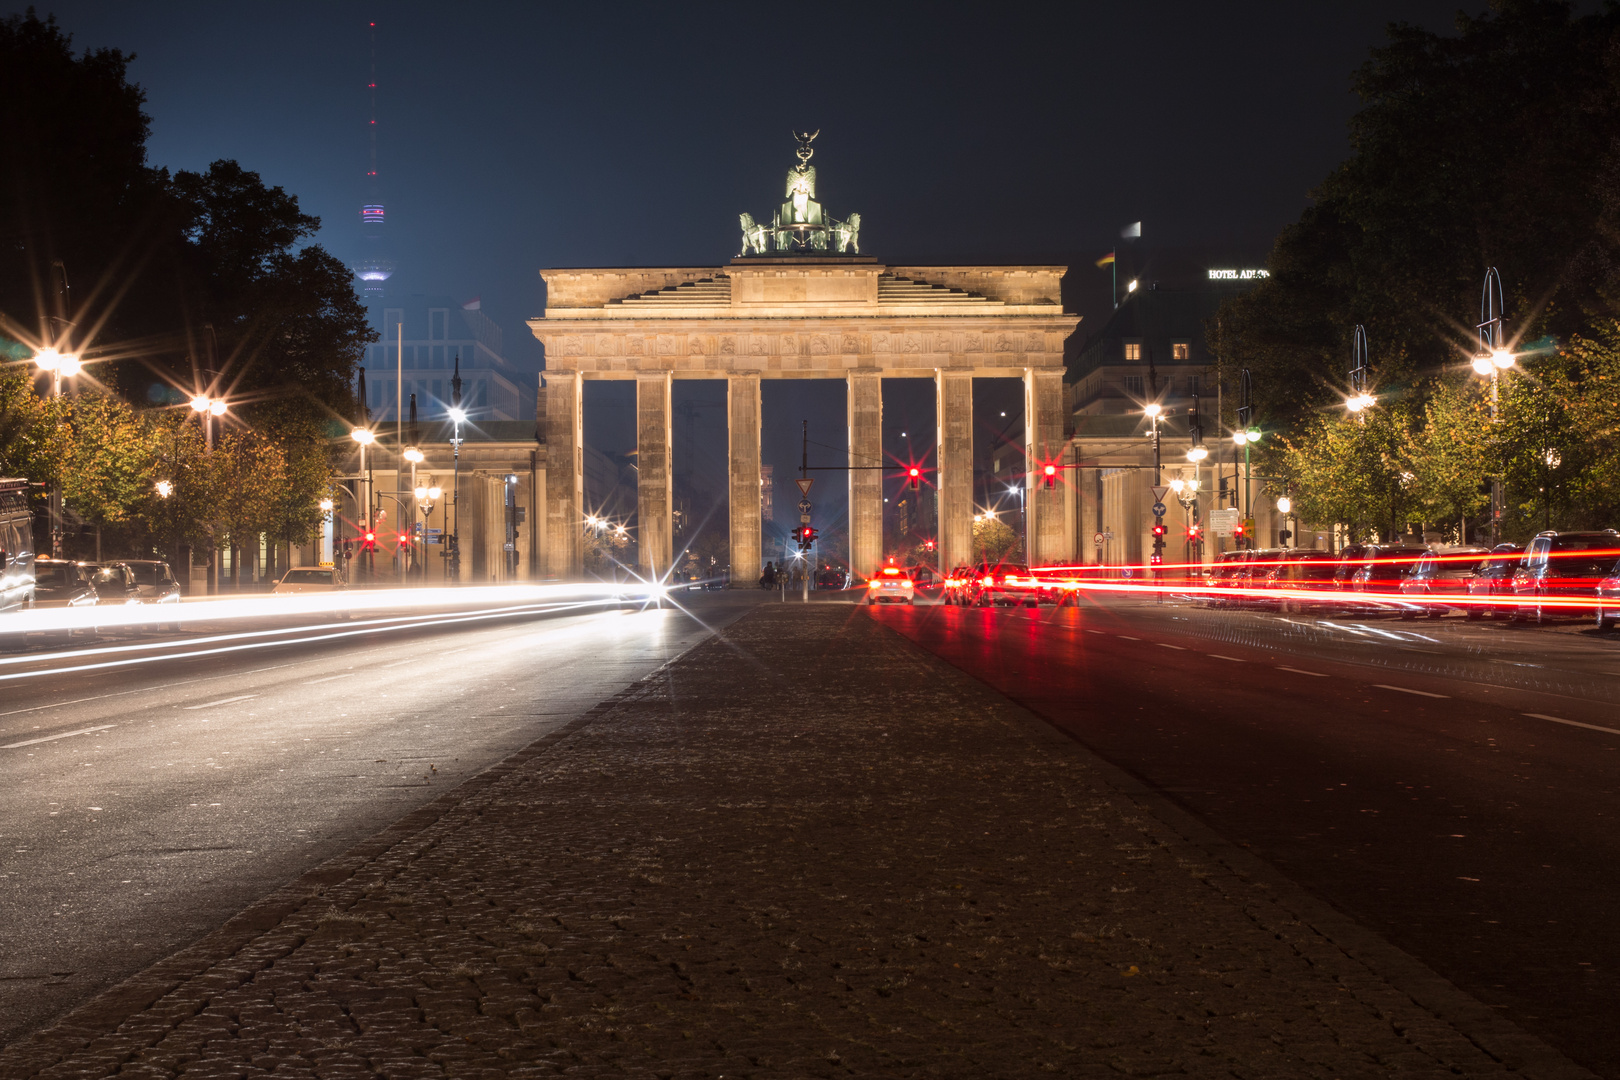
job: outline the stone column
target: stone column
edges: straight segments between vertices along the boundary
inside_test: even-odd
[[[672,373],[663,372],[636,375],[638,474],[638,544],[640,573],[649,580],[660,581],[669,573],[672,557]]]
[[[1066,560],[1062,492],[1055,487],[1047,489],[1043,466],[1048,463],[1058,463],[1064,447],[1062,370],[1025,369],[1027,472],[1027,549],[1030,566],[1059,563]]]
[[[883,469],[869,466],[885,466],[882,443],[881,373],[874,371],[850,372],[847,383],[847,402],[849,433],[849,515],[851,572],[863,580],[877,571],[882,559],[883,531]]]
[[[759,375],[734,375],[727,378],[728,419],[730,530],[730,565],[733,585],[740,588],[752,586],[762,570],[761,471],[761,384]]]
[[[941,573],[948,573],[957,566],[973,563],[972,536],[973,447],[972,404],[973,377],[969,374],[940,371],[936,375],[936,401],[938,473],[938,547]]]
[[[543,397],[543,433],[546,439],[544,558],[542,575],[574,582],[583,578],[583,486],[582,379],[576,372],[548,372]]]

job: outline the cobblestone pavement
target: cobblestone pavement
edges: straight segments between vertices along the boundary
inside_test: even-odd
[[[200,943],[0,1054],[0,1076],[627,1077],[929,1077],[1120,1076],[1323,1077],[1588,1075],[1216,838],[1011,704],[849,607],[766,605],[615,699],[272,897]]]

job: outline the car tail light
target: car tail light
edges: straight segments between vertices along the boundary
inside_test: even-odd
[[[995,583],[993,577],[986,576],[979,582],[984,586],[991,586]]]

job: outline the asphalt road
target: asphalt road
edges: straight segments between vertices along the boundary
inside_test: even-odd
[[[137,639],[0,660],[0,1045],[43,1025],[96,993],[217,927],[240,909],[609,697],[760,601],[757,593],[681,596],[697,617],[672,609],[594,611],[490,620],[445,616],[393,625],[359,620],[254,638],[248,626],[198,627],[165,642]]]
[[[1112,762],[1123,767],[1517,1023],[1601,1075],[1620,1075],[1620,1028],[1611,1022],[1620,991],[1620,676],[1620,634],[1601,638],[1573,622],[1556,631],[1445,621],[1287,616],[1130,599],[1093,600],[1076,609],[990,610],[933,606],[874,608],[873,616],[1018,700]]]

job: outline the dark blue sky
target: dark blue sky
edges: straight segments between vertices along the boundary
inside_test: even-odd
[[[1089,262],[1112,246],[1120,224],[1142,219],[1149,244],[1264,246],[1305,205],[1305,192],[1347,153],[1348,77],[1392,17],[1448,28],[1455,1],[982,5],[342,3],[61,2],[45,5],[82,46],[113,45],[139,54],[131,74],[150,94],[153,164],[192,169],[229,156],[293,193],[325,223],[319,242],[352,261],[364,184],[368,20],[378,21],[381,169],[401,291],[482,298],[519,359],[539,356],[521,323],[541,308],[540,266],[719,263],[735,251],[737,212],[768,213],[793,156],[789,128],[816,128],[821,195],[834,214],[863,213],[863,250],[897,261],[1074,261],[1082,310],[1107,304],[1106,280]]]
[[[351,265],[358,257],[358,210],[366,195],[368,21],[377,21],[381,180],[396,265],[390,293],[483,298],[485,312],[505,329],[508,356],[533,370],[541,355],[523,323],[543,307],[540,267],[721,264],[738,250],[737,213],[768,217],[794,155],[790,129],[815,129],[820,197],[834,215],[863,214],[862,251],[894,262],[1052,262],[1072,265],[1067,295],[1093,326],[1109,309],[1109,276],[1092,265],[1129,221],[1144,221],[1144,245],[1262,252],[1307,203],[1307,191],[1347,154],[1351,75],[1394,18],[1449,30],[1456,0],[1270,2],[829,4],[229,3],[65,0],[48,6],[80,47],[113,46],[138,54],[130,73],[149,92],[152,164],[193,170],[230,157],[293,193],[324,223],[319,241]],[[842,401],[818,392],[767,402],[765,460],[776,467],[778,506],[791,507],[801,413],[829,446],[844,443]],[[598,394],[586,437],[605,452],[633,447],[632,411],[623,384]],[[886,389],[886,446],[898,459],[922,449],[899,434],[931,412],[926,386]],[[1016,386],[984,386],[984,427],[1002,424],[995,410],[1019,408]],[[677,471],[724,453],[723,429],[708,425],[711,445],[677,453]],[[842,484],[826,481],[816,511],[842,517]],[[682,392],[691,402],[724,400],[720,383]]]

